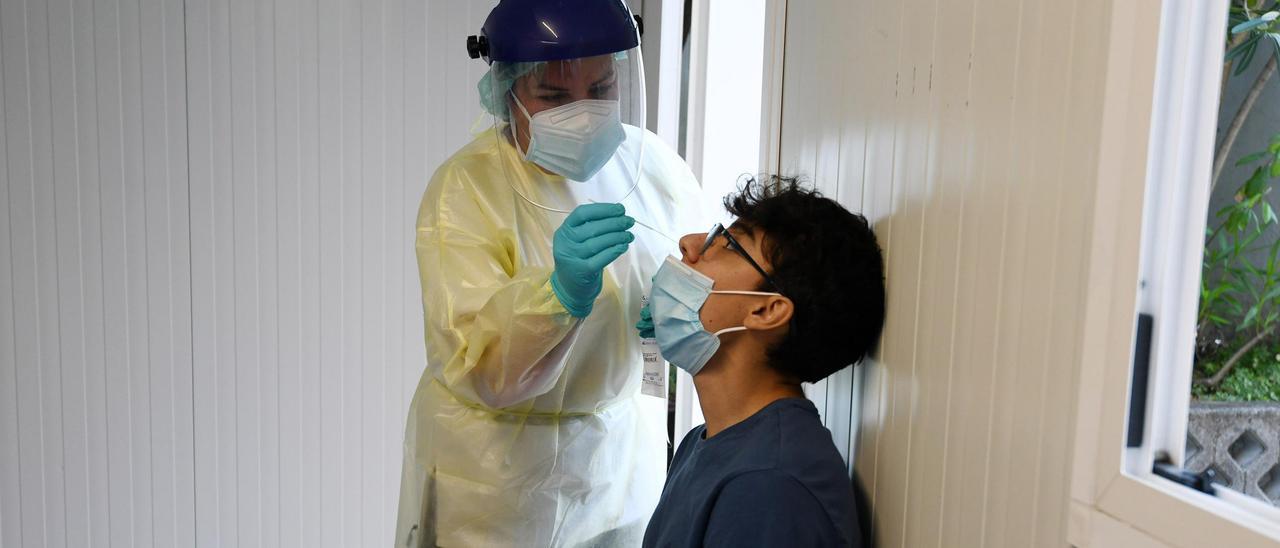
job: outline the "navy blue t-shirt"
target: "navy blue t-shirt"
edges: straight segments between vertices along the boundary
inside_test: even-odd
[[[683,440],[672,462],[662,496],[646,531],[643,546],[649,547],[852,546],[859,542],[852,487],[843,462],[811,401],[801,398],[786,398],[772,403],[745,420],[726,429],[710,439],[704,439],[705,425],[694,428]]]

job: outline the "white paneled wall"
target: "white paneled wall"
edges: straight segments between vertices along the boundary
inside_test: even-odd
[[[1064,546],[1074,411],[1079,368],[1088,223],[1091,219],[1110,1],[1051,2],[1016,0],[907,1],[818,0],[788,2],[780,166],[784,172],[806,175],[816,187],[873,221],[886,255],[889,314],[877,360],[866,366],[861,398],[852,394],[853,372],[842,372],[817,389],[827,423],[856,455],[855,467],[871,497],[884,547],[965,546]]]
[[[189,252],[182,4],[174,1],[15,1],[0,2],[0,50],[4,130],[0,155],[0,410],[0,545],[9,546],[171,546],[189,543],[195,526],[192,411],[191,288]]]
[[[421,307],[412,242],[415,211],[431,169],[465,141],[479,111],[473,90],[484,65],[466,58],[462,40],[479,26],[493,2],[415,2],[400,0],[307,0],[183,2],[179,0],[6,0],[0,3],[0,409],[0,546],[385,546],[393,533],[405,410],[423,365]]]

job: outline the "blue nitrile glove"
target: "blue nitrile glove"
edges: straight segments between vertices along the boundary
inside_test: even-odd
[[[635,324],[635,327],[639,332],[640,337],[646,339],[655,338],[654,324],[652,318],[649,305],[645,304],[642,308],[640,314],[640,321]]]
[[[595,300],[602,288],[602,270],[624,253],[635,236],[627,231],[635,224],[635,220],[625,215],[625,208],[620,204],[593,203],[577,206],[555,233],[553,240],[553,251],[555,270],[551,277],[552,289],[562,304],[574,317],[583,318],[590,314]]]

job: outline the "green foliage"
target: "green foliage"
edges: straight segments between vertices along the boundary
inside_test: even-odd
[[[1247,32],[1248,36],[1242,43],[1233,47],[1227,52],[1225,62],[1234,62],[1234,75],[1242,74],[1251,65],[1260,48],[1264,48],[1264,60],[1266,53],[1272,53],[1280,59],[1280,3],[1275,0],[1248,0],[1239,3],[1233,2],[1230,9],[1229,20],[1231,27],[1228,40],[1232,40],[1242,34]]]
[[[1193,396],[1208,399],[1248,400],[1260,399],[1280,400],[1280,350],[1276,346],[1280,338],[1280,239],[1272,228],[1280,222],[1268,198],[1275,179],[1280,178],[1280,136],[1278,132],[1265,148],[1240,159],[1236,166],[1254,166],[1250,176],[1237,189],[1234,202],[1214,213],[1206,233],[1200,292],[1200,307],[1197,322],[1195,376],[1200,380],[1193,384]],[[1272,54],[1280,61],[1280,0],[1234,0],[1230,3],[1228,47],[1224,62],[1235,76],[1246,71],[1255,59],[1265,60]],[[1215,390],[1203,383],[1224,367],[1232,367]],[[1227,364],[1236,350],[1259,340],[1263,341],[1232,365]],[[1229,154],[1233,138],[1229,137],[1219,149],[1219,154]],[[1248,117],[1249,107],[1241,106],[1236,118]]]
[[[1216,224],[1208,229],[1202,271],[1198,324],[1201,336],[1201,352],[1205,349],[1204,336],[1210,332],[1235,336],[1268,331],[1280,321],[1280,237],[1264,247],[1257,244],[1269,228],[1278,223],[1277,214],[1267,198],[1272,188],[1271,182],[1280,172],[1280,134],[1276,134],[1268,149],[1242,159],[1240,165],[1260,163],[1254,170],[1252,176],[1238,188],[1234,202],[1216,212],[1214,216]],[[1266,249],[1264,265],[1258,266],[1251,259],[1254,253]]]
[[[1280,344],[1272,343],[1257,346],[1247,353],[1244,357],[1232,370],[1217,390],[1213,391],[1200,384],[1193,384],[1192,395],[1199,399],[1219,401],[1280,401]],[[1206,375],[1215,374],[1236,348],[1232,347],[1207,358],[1199,363],[1197,369],[1202,369]]]

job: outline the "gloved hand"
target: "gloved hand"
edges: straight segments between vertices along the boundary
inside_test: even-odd
[[[642,308],[640,314],[640,321],[636,323],[635,327],[639,332],[640,338],[655,338],[655,330],[649,305],[645,304]]]
[[[628,230],[635,224],[635,220],[625,215],[625,208],[620,204],[593,203],[577,206],[555,233],[553,239],[554,272],[551,277],[552,290],[571,315],[578,318],[586,317],[591,312],[595,299],[601,291],[603,269],[624,253],[635,237]]]

